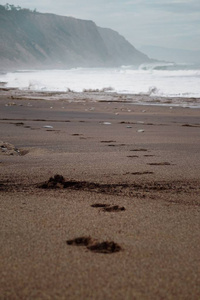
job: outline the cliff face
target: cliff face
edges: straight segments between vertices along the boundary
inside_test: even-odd
[[[106,47],[107,52],[109,55],[111,64],[120,66],[123,65],[135,65],[150,61],[150,60],[146,55],[139,51],[134,48],[125,38],[115,31],[110,29],[98,27],[98,30],[103,40]]]
[[[7,10],[2,6],[0,6],[0,69],[7,68],[59,68],[82,67],[95,67],[118,66],[128,64],[139,64],[142,62],[149,61],[148,57],[135,49],[132,45],[116,32],[112,30],[97,27],[95,23],[91,21],[80,20],[75,18],[58,16],[53,14],[45,14],[33,12],[26,10]]]

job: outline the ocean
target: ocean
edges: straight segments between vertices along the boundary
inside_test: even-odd
[[[195,107],[200,107],[200,65],[195,65],[168,63],[153,63],[151,64],[143,64],[138,67],[130,66],[124,66],[117,68],[77,68],[65,70],[21,70],[0,74],[0,83],[4,82],[6,87],[11,88],[18,88],[22,90],[38,91],[69,92],[101,92],[150,96],[152,98],[159,98],[161,104],[166,102],[165,99],[170,98],[173,105],[187,105]],[[142,97],[140,101],[142,102]]]

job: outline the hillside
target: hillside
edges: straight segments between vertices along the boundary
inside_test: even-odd
[[[46,14],[35,12],[25,9],[8,9],[0,5],[0,69],[17,68],[58,68],[81,67],[107,67],[124,65],[129,64],[139,64],[150,60],[148,57],[134,48],[128,41],[116,32],[110,29],[104,29],[99,27],[92,21],[81,20],[70,17],[65,17],[52,14]]]

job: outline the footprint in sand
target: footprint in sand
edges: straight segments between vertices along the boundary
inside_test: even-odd
[[[108,212],[116,212],[125,211],[125,207],[121,207],[117,205],[113,206],[111,206],[105,207],[104,206],[103,211]]]
[[[100,143],[104,143],[107,144],[112,143],[116,143],[116,141],[114,140],[103,140],[101,141],[100,142]]]
[[[110,206],[108,205],[110,204],[105,204],[97,203],[90,206],[96,208],[102,208]]]
[[[160,162],[158,163],[148,163],[148,165],[157,166],[162,166],[169,165],[173,165],[171,163],[167,162]]]
[[[92,205],[91,206],[91,207],[98,208],[102,208],[103,211],[108,212],[116,212],[125,211],[125,207],[121,207],[117,205],[111,206],[113,205],[105,204],[97,203]]]
[[[122,248],[116,243],[112,241],[108,242],[110,241],[106,241],[104,242],[96,243],[93,245],[87,247],[87,249],[96,253],[109,254],[118,252],[122,250]]]
[[[146,171],[142,172],[128,172],[122,175],[142,175],[153,174],[153,172],[149,171]]]
[[[67,240],[66,242],[68,245],[75,246],[84,246],[89,250],[96,253],[110,254],[113,253],[118,252],[123,249],[116,243],[112,241],[109,241],[99,242],[95,239],[93,239],[89,236],[85,236],[87,237],[79,237],[71,240]]]
[[[113,147],[117,147],[118,145],[118,147],[122,146],[126,146],[126,144],[110,144],[107,146]]]
[[[141,152],[145,152],[149,150],[142,148],[138,148],[140,149],[133,149],[129,151],[133,151],[138,152],[136,151]]]
[[[68,246],[69,245],[82,246],[88,246],[94,243],[94,241],[91,237],[87,236],[89,237],[85,236],[87,237],[81,237],[70,240],[67,241]]]
[[[22,122],[18,122],[14,124],[17,126],[24,126],[24,123]]]
[[[200,124],[184,124],[181,126],[188,127],[200,127]]]

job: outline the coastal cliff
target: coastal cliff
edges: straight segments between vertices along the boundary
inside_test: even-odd
[[[60,69],[74,67],[111,67],[123,65],[136,65],[141,63],[151,61],[148,57],[134,48],[126,39],[116,32],[110,29],[99,28],[93,21],[83,20],[70,17],[59,16],[54,14],[40,13],[26,9],[7,9],[0,4],[0,69],[13,68],[58,68]]]

